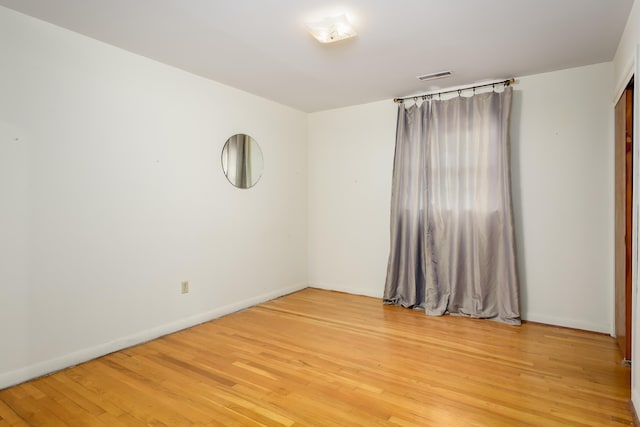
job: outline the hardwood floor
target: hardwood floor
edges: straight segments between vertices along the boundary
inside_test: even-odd
[[[373,426],[377,425],[420,426],[617,426],[630,424],[628,368],[619,365],[621,357],[614,340],[605,335],[528,323],[519,328],[488,321],[454,317],[427,317],[423,312],[382,305],[378,299],[313,289],[307,289],[252,308],[4,390],[0,391],[0,425],[71,426],[184,426],[189,425]]]

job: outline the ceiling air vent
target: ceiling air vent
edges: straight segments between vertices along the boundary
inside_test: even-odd
[[[453,74],[452,73],[451,71],[441,71],[443,72],[438,72],[419,76],[416,78],[422,81],[437,79],[447,77]]]

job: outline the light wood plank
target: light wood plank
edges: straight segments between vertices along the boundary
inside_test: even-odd
[[[630,426],[628,368],[620,365],[620,355],[613,338],[600,334],[529,323],[517,328],[489,321],[452,317],[427,317],[423,312],[382,305],[378,299],[313,289],[307,289],[243,311],[44,377],[0,391],[0,425],[160,425],[289,426],[500,426]]]

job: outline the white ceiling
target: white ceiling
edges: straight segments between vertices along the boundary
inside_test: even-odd
[[[439,88],[550,71],[612,60],[634,0],[348,0],[338,1],[316,0],[0,0],[0,4],[122,48],[307,112],[316,111],[421,93]],[[320,45],[305,31],[304,20],[335,14],[345,10],[354,22],[358,37],[331,45]],[[453,77],[422,83],[415,76],[444,70],[453,70]]]

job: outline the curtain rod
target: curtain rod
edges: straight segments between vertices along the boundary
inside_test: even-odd
[[[420,98],[424,99],[428,97],[438,96],[444,94],[456,92],[460,93],[464,90],[474,89],[481,88],[491,86],[501,85],[508,86],[514,83],[516,79],[512,78],[506,80],[483,84],[463,87],[456,89],[447,90],[439,92],[431,92],[419,95],[409,96],[397,98],[394,98],[393,102],[398,103],[402,102],[405,100],[416,100]]]

